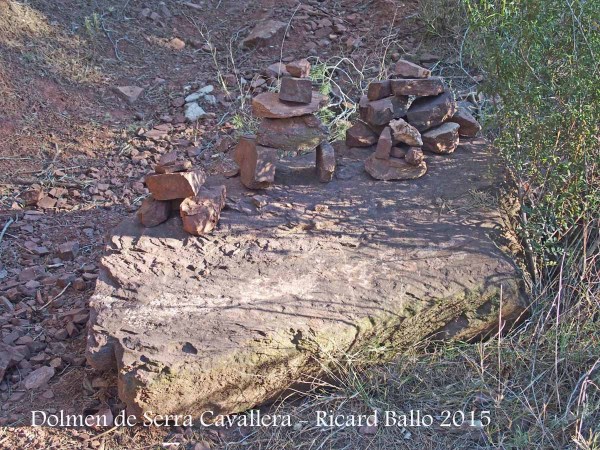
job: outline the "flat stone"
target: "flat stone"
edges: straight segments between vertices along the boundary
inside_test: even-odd
[[[180,213],[183,224],[183,229],[187,232],[194,235],[200,235],[209,233],[214,230],[218,222],[222,210],[225,204],[226,194],[226,187],[222,185],[210,188],[203,187],[196,196],[185,199],[181,204],[180,209]]]
[[[240,169],[240,179],[243,185],[249,189],[264,189],[270,186],[274,181],[277,156],[277,150],[272,148],[256,145],[256,136],[248,135],[241,138],[234,150],[234,159],[237,163]]]
[[[364,173],[364,161],[374,149],[349,149],[336,156],[350,178],[323,184],[306,174],[314,169],[314,154],[284,160],[277,168],[278,184],[286,186],[285,201],[300,208],[286,208],[282,214],[267,214],[254,208],[225,208],[210,239],[190,239],[177,216],[154,228],[143,228],[136,220],[128,219],[110,233],[91,304],[86,356],[93,369],[118,370],[118,394],[131,414],[160,410],[161,414],[190,414],[196,417],[208,409],[219,415],[240,412],[274,399],[297,380],[320,377],[324,367],[348,354],[384,347],[390,351],[369,353],[374,358],[392,358],[423,338],[450,339],[465,342],[497,331],[500,315],[506,331],[527,305],[521,294],[519,270],[493,239],[500,236],[502,217],[494,208],[472,201],[473,192],[492,192],[501,179],[501,167],[488,146],[479,139],[461,146],[461,151],[449,156],[431,155],[428,159],[430,173],[416,180],[404,182],[381,182]],[[248,196],[238,180],[215,177],[207,185],[226,185],[228,198],[242,203]],[[266,207],[276,208],[282,192],[266,190]],[[439,197],[452,204],[452,208],[438,208]],[[311,209],[320,204],[319,212],[306,217],[305,207]]]
[[[406,162],[414,166],[419,166],[423,163],[424,159],[423,151],[418,147],[410,147],[406,153],[405,158]]]
[[[382,159],[389,159],[391,150],[393,145],[391,131],[390,127],[385,127],[380,136],[379,137],[374,155],[375,158]]]
[[[422,177],[427,171],[427,166],[425,162],[423,162],[418,166],[414,166],[410,164],[404,159],[395,158],[391,157],[387,159],[383,159],[377,158],[375,154],[374,154],[365,161],[365,170],[374,178],[378,180],[388,181],[393,180],[412,180]]]
[[[474,137],[481,131],[481,126],[466,107],[459,105],[457,110],[455,114],[449,119],[449,122],[453,122],[459,124],[459,135],[467,137]]]
[[[278,93],[270,92],[265,92],[258,95],[252,99],[252,104],[253,114],[258,117],[269,118],[284,118],[295,117],[314,113],[327,104],[328,97],[317,92],[312,92],[312,101],[308,104],[303,104],[280,101]]]
[[[155,200],[152,195],[150,195],[144,199],[137,213],[138,220],[146,227],[152,227],[164,222],[168,219],[171,211],[171,201],[165,201]]]
[[[171,200],[185,198],[197,195],[201,186],[205,183],[206,176],[205,172],[201,169],[197,169],[187,172],[182,172],[167,174],[153,174],[146,177],[145,182],[154,199],[159,200]]]
[[[374,81],[369,84],[367,94],[367,98],[371,101],[379,100],[392,95],[390,80],[384,80],[382,81]]]
[[[404,120],[400,118],[390,121],[389,125],[391,129],[394,142],[394,144],[403,143],[412,146],[423,146],[422,138],[420,132],[416,128],[409,124]]]
[[[348,148],[355,147],[367,147],[375,144],[378,140],[378,135],[370,128],[363,122],[357,121],[351,127],[346,130],[346,144]]]
[[[309,61],[305,59],[298,60],[288,63],[285,67],[287,71],[291,76],[300,78],[304,78],[310,76],[311,65]]]
[[[136,102],[144,89],[136,86],[119,86],[114,88],[115,93],[116,93],[130,104],[134,104]]]
[[[438,77],[428,77],[430,78],[418,79],[396,79],[390,80],[391,88],[394,95],[430,96],[437,95],[445,91],[445,85],[442,79]]]
[[[315,149],[317,145],[325,139],[327,135],[327,129],[322,123],[319,118],[311,114],[301,116],[281,119],[262,119],[257,132],[257,143],[262,146],[274,148],[286,151],[300,152],[301,151],[309,151]]]
[[[24,380],[24,387],[29,390],[36,389],[47,384],[49,380],[53,377],[55,373],[55,369],[50,366],[43,366],[38,369],[30,373]]]
[[[405,78],[427,78],[431,76],[431,71],[418,65],[408,61],[401,59],[395,63],[393,71],[395,75]]]
[[[196,102],[190,102],[185,105],[185,117],[189,122],[194,122],[202,118],[207,116],[206,111]]]
[[[287,28],[287,23],[275,20],[267,20],[257,24],[247,37],[239,44],[243,48],[256,48],[280,44],[284,37],[286,26]]]
[[[180,172],[184,172],[192,167],[192,163],[189,161],[178,161],[173,163],[167,164],[159,164],[155,166],[155,173],[160,174],[167,174]]]
[[[316,153],[316,171],[320,182],[324,183],[329,182],[333,179],[336,165],[335,151],[332,145],[327,142],[323,142],[317,146]]]
[[[453,116],[456,111],[456,103],[454,97],[451,93],[447,92],[434,97],[424,97],[416,99],[411,105],[407,113],[407,121],[421,132],[441,124]]]
[[[422,135],[423,141],[423,149],[440,154],[446,154],[454,152],[459,143],[459,131],[460,125],[452,122],[447,122],[437,127],[430,129]]]
[[[69,241],[61,244],[57,247],[57,255],[62,261],[74,260],[77,255],[79,251],[79,243],[76,241]]]
[[[312,101],[312,83],[310,79],[306,78],[284,77],[281,80],[281,85],[279,95],[279,99],[282,101],[286,101],[304,104],[310,104]]]

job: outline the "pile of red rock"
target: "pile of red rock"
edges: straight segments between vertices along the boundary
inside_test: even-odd
[[[241,182],[249,189],[264,189],[274,182],[277,151],[287,151],[297,153],[316,149],[316,168],[320,181],[327,182],[332,179],[335,168],[334,148],[326,140],[328,131],[314,113],[327,103],[326,96],[312,90],[312,83],[309,77],[311,64],[305,59],[286,64],[285,69],[288,76],[283,76],[279,93],[263,92],[252,99],[253,114],[262,118],[257,134],[242,137],[234,152],[234,158],[239,166]]]
[[[143,202],[137,213],[140,222],[147,227],[156,226],[168,220],[173,212],[177,211],[182,218],[184,231],[194,235],[199,235],[211,232],[215,227],[219,219],[221,211],[225,205],[226,189],[223,185],[210,188],[204,187],[206,176],[202,169],[192,169],[190,161],[178,160],[178,153],[174,151],[163,155],[155,168],[155,173],[147,176],[145,180],[146,185],[151,194]]]
[[[471,137],[476,135],[481,128],[465,105],[457,105],[453,94],[449,92],[442,78],[432,76],[429,70],[405,60],[400,60],[394,65],[392,78],[386,80],[373,82],[369,85],[367,94],[360,99],[359,106],[360,120],[347,130],[346,143],[347,147],[368,147],[376,144],[376,150],[365,162],[365,169],[372,177],[382,180],[394,180],[415,179],[425,174],[428,168],[424,160],[423,150],[441,154],[453,153],[459,143],[459,136]]]

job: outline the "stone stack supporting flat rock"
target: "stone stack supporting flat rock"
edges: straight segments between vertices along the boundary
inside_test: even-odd
[[[374,81],[367,87],[367,94],[361,97],[357,107],[361,121],[356,122],[346,131],[346,146],[350,148],[377,145],[373,154],[365,163],[365,169],[375,178],[384,180],[417,178],[427,171],[423,149],[434,153],[445,154],[452,153],[459,145],[459,135],[474,137],[481,128],[465,106],[458,108],[453,94],[447,90],[445,83],[441,77],[431,77],[431,71],[406,60],[399,60],[395,65],[390,79]],[[413,97],[412,104],[408,104]],[[391,131],[391,143],[389,137]]]
[[[335,369],[336,363],[350,353],[370,352],[373,357],[391,359],[425,339],[465,342],[497,334],[499,318],[505,331],[529,306],[522,292],[520,271],[509,255],[505,255],[490,231],[502,229],[502,214],[490,205],[472,201],[473,193],[489,193],[502,178],[494,152],[483,140],[464,143],[464,151],[454,153],[451,165],[445,156],[432,154],[428,160],[430,174],[410,183],[382,183],[365,174],[362,161],[372,152],[366,148],[354,149],[338,153],[338,162],[351,177],[338,177],[316,189],[306,189],[306,168],[314,161],[311,154],[280,160],[278,171],[289,205],[320,205],[307,217],[305,208],[282,208],[278,214],[266,214],[256,208],[229,209],[209,239],[189,239],[176,216],[155,228],[145,228],[129,218],[112,231],[100,263],[100,273],[90,305],[86,356],[93,369],[114,371],[118,377],[118,393],[129,414],[143,415],[146,410],[167,414],[191,414],[195,419],[210,409],[216,414],[240,413],[273,400],[299,380],[315,380]],[[216,181],[226,185],[228,198],[251,205],[245,189],[234,178]],[[281,191],[265,191],[262,201],[273,207],[280,201]],[[450,198],[453,208],[432,208],[442,193]],[[4,347],[0,341],[0,374]],[[388,352],[372,352],[383,345]]]
[[[155,227],[168,220],[174,211],[178,210],[184,222],[184,229],[188,232],[196,235],[210,232],[214,229],[218,221],[220,211],[224,205],[219,206],[217,214],[202,214],[198,212],[191,213],[190,211],[200,211],[198,207],[194,210],[193,205],[198,205],[201,193],[207,191],[203,186],[206,180],[206,173],[201,169],[189,170],[192,162],[179,160],[178,153],[174,151],[162,155],[155,167],[155,173],[147,176],[145,182],[151,195],[144,199],[137,213],[138,220],[145,227]],[[208,215],[209,219],[202,219]]]
[[[195,235],[200,235],[210,233],[216,226],[219,220],[221,211],[225,205],[226,191],[226,186],[218,186],[211,188],[202,188],[196,196],[187,198],[181,203],[180,210],[184,230],[189,233]]]
[[[262,118],[256,137],[246,137],[241,139],[236,149],[234,158],[238,165],[242,184],[250,189],[265,189],[274,182],[277,151],[299,153],[315,150],[315,163],[320,181],[329,181],[335,168],[335,158],[329,156],[329,148],[326,142],[328,131],[315,113],[327,103],[328,97],[312,90],[312,83],[309,77],[311,64],[305,59],[287,63],[285,67],[287,75],[282,77],[279,93],[265,92],[254,97],[252,101],[253,115]]]

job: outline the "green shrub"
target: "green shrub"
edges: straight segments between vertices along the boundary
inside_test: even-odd
[[[519,189],[521,203],[520,232],[540,272],[551,270],[563,257],[573,240],[578,239],[584,228],[592,239],[586,239],[591,246],[597,234],[600,205],[600,179],[598,170],[600,162],[599,122],[600,116],[600,2],[596,0],[465,0],[470,26],[468,43],[473,60],[479,61],[487,73],[486,92],[497,100],[495,112],[490,118],[499,128],[495,140]]]

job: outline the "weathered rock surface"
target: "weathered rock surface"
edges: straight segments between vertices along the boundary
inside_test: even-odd
[[[295,117],[313,113],[317,111],[327,103],[327,97],[317,92],[312,92],[312,101],[308,104],[303,104],[280,101],[278,93],[269,92],[265,92],[258,95],[252,99],[252,108],[255,116],[265,118],[284,118]]]
[[[381,81],[374,81],[369,84],[368,89],[367,95],[368,99],[372,101],[379,100],[386,97],[390,96],[392,93],[391,89],[390,80],[383,80]]]
[[[301,59],[287,64],[285,67],[287,71],[291,76],[299,78],[304,78],[309,76],[310,74],[311,65],[309,61],[305,59]]]
[[[137,217],[144,226],[149,227],[156,226],[166,221],[169,217],[171,210],[171,201],[163,201],[157,200],[151,195],[144,199],[137,213]]]
[[[430,173],[415,181],[380,183],[364,172],[364,160],[373,152],[372,148],[340,150],[336,158],[345,175],[322,185],[314,172],[314,155],[283,161],[277,169],[277,185],[263,193],[262,208],[256,208],[237,179],[215,179],[208,182],[227,186],[229,208],[223,210],[218,227],[208,239],[191,237],[181,229],[181,218],[175,217],[155,228],[144,228],[129,218],[113,231],[91,302],[87,358],[95,369],[118,369],[119,394],[131,413],[154,412],[198,415],[207,410],[222,413],[238,412],[273,399],[295,381],[321,375],[323,364],[345,354],[385,347],[399,352],[425,337],[466,340],[496,331],[500,305],[502,318],[510,323],[526,306],[520,294],[518,269],[491,239],[501,228],[500,216],[492,207],[473,201],[473,192],[490,192],[497,182],[490,149],[478,140],[449,155],[431,155],[428,159]],[[391,357],[395,351],[373,353]],[[440,208],[439,198],[452,207]]]
[[[432,96],[437,95],[443,92],[445,88],[443,80],[438,77],[428,77],[430,78],[418,79],[396,79],[390,80],[391,89],[394,95]]]
[[[313,150],[327,135],[327,130],[318,117],[310,114],[302,116],[283,119],[263,119],[260,124],[257,134],[257,144],[286,151],[306,151]]]
[[[330,182],[333,178],[336,166],[335,151],[332,145],[327,142],[323,142],[316,148],[316,171],[320,182]]]
[[[206,175],[202,168],[187,172],[180,172],[168,174],[156,174],[148,175],[145,179],[146,185],[156,200],[172,200],[194,196],[198,193],[199,189],[204,183],[206,179]]]
[[[248,135],[241,138],[234,151],[234,158],[240,169],[240,179],[243,185],[250,189],[264,189],[270,186],[274,181],[277,157],[277,150],[272,148],[256,145],[256,136]]]
[[[481,125],[477,121],[466,107],[459,105],[457,110],[455,114],[449,120],[449,122],[453,122],[459,124],[459,135],[467,137],[474,137],[478,134],[481,129]]]
[[[427,166],[425,162],[423,162],[417,166],[409,164],[406,160],[392,157],[385,159],[379,159],[375,153],[373,156],[365,160],[365,170],[374,178],[378,180],[388,181],[395,180],[413,180],[422,177],[427,171]]]
[[[408,145],[415,146],[423,146],[422,138],[420,132],[416,128],[409,124],[405,120],[401,119],[402,118],[393,120],[389,123],[394,141],[394,144],[400,143],[404,143]]]
[[[420,132],[441,124],[453,116],[456,111],[456,103],[453,95],[449,92],[433,97],[424,97],[416,99],[411,105],[407,113],[407,119],[410,124],[417,128]]]
[[[431,71],[418,65],[408,61],[399,59],[394,66],[394,74],[401,77],[408,78],[427,78],[431,76]]]
[[[425,150],[440,154],[446,154],[454,152],[459,143],[459,131],[460,125],[453,122],[448,122],[429,130],[422,135],[423,141],[423,147]]]
[[[389,159],[391,150],[393,145],[391,131],[390,127],[385,127],[380,136],[379,137],[374,154],[374,157],[380,159]]]
[[[354,147],[367,147],[375,144],[378,140],[378,135],[370,128],[364,123],[357,120],[351,127],[346,130],[346,144],[349,148]]]
[[[405,158],[406,162],[414,166],[419,166],[424,161],[424,157],[423,152],[420,148],[416,147],[410,147],[406,153]]]
[[[124,99],[130,104],[134,104],[142,93],[144,89],[136,86],[120,86],[113,88],[115,92]]]
[[[281,81],[281,85],[279,95],[279,100],[305,104],[310,104],[312,100],[312,84],[311,80],[307,78],[283,77]]]
[[[225,204],[226,194],[226,187],[222,185],[209,188],[202,188],[196,196],[185,199],[180,206],[180,214],[183,224],[183,229],[187,232],[194,235],[200,235],[210,233],[217,225],[222,210]]]
[[[247,37],[243,39],[240,45],[243,48],[254,48],[280,44],[283,39],[287,23],[275,20],[267,20],[257,24]]]

